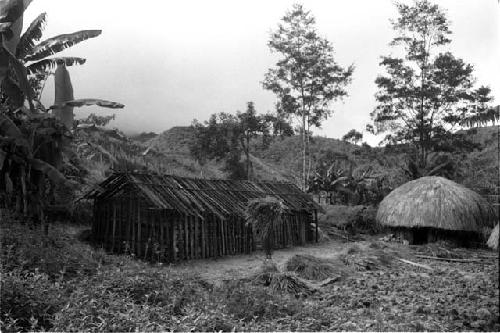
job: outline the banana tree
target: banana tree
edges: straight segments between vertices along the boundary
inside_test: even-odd
[[[43,221],[44,209],[51,197],[47,192],[56,188],[71,187],[71,184],[57,168],[61,163],[63,149],[72,149],[65,143],[71,139],[71,135],[65,126],[54,117],[48,113],[40,102],[35,108],[33,101],[34,96],[32,84],[28,81],[28,74],[47,72],[57,63],[61,63],[65,66],[85,62],[79,58],[46,58],[50,55],[54,54],[83,40],[94,37],[101,33],[97,30],[81,31],[73,34],[61,35],[47,40],[37,45],[33,42],[40,39],[45,19],[44,16],[39,16],[21,37],[22,15],[30,1],[24,0],[0,0],[0,81],[2,98],[0,102],[0,194],[9,208],[15,205],[17,211]],[[91,99],[73,100],[72,96],[67,96],[57,107],[93,105],[112,107],[124,107],[120,103]],[[29,109],[23,106],[26,99],[29,105]]]

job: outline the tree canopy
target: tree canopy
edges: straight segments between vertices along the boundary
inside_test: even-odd
[[[418,147],[419,163],[424,166],[427,159],[428,152],[434,149],[441,138],[457,127],[466,124],[468,119],[487,114],[490,109],[488,104],[492,99],[489,88],[484,86],[474,88],[473,66],[444,49],[451,41],[450,22],[441,8],[427,0],[416,0],[412,4],[396,3],[399,16],[391,23],[397,35],[390,44],[398,55],[383,56],[380,65],[385,69],[386,73],[377,77],[375,81],[378,88],[376,95],[377,104],[371,115],[374,124],[373,131],[377,133],[388,133],[386,141],[392,143],[413,143]]]
[[[335,61],[333,47],[329,41],[318,34],[315,27],[315,18],[299,4],[295,4],[285,15],[275,31],[271,35],[268,45],[272,52],[280,53],[281,57],[273,68],[269,69],[264,78],[263,87],[275,93],[284,112],[293,115],[297,116],[300,124],[302,140],[302,188],[306,187],[308,156],[308,143],[311,127],[317,127],[333,113],[330,103],[347,95],[346,87],[350,82],[354,67],[350,66],[345,69]]]

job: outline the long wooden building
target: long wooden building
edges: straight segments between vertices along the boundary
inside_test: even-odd
[[[256,249],[257,244],[251,226],[246,223],[245,212],[249,200],[269,196],[277,198],[284,204],[285,212],[274,230],[275,242],[277,248],[304,244],[318,240],[317,213],[320,208],[313,200],[311,196],[301,191],[297,186],[287,183],[197,179],[144,173],[123,173],[113,174],[86,196],[94,200],[94,214],[92,232],[94,240],[109,250],[120,253],[132,253],[141,258],[167,262],[190,259],[216,257],[231,254],[248,253]]]

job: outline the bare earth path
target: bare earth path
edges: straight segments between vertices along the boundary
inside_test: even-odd
[[[203,278],[216,283],[223,280],[235,278],[242,278],[253,274],[257,272],[264,260],[265,256],[262,251],[257,251],[250,254],[246,254],[227,256],[215,259],[192,260],[192,261],[181,263],[175,266],[177,271],[193,272],[198,274]],[[336,257],[351,244],[338,241],[331,240],[326,242],[310,244],[303,246],[297,246],[273,251],[273,260],[281,270],[286,261],[291,257],[297,254],[308,254],[316,257],[332,259]]]

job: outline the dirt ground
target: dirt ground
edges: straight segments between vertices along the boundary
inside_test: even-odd
[[[265,260],[265,254],[261,251],[257,251],[250,254],[243,254],[230,256],[226,256],[215,259],[208,259],[192,260],[187,262],[183,262],[175,265],[177,271],[189,272],[198,274],[204,279],[216,284],[223,280],[244,278],[253,275],[258,271]],[[371,236],[368,240],[355,242],[348,242],[338,239],[334,239],[317,243],[309,244],[302,246],[298,246],[275,250],[271,258],[282,272],[287,260],[295,255],[311,255],[319,258],[336,260],[351,247],[356,246],[363,252],[369,247],[371,243],[377,240],[381,236]],[[387,243],[389,248],[394,252],[397,251],[402,257],[411,257],[411,250],[407,247],[401,244],[393,243]]]

